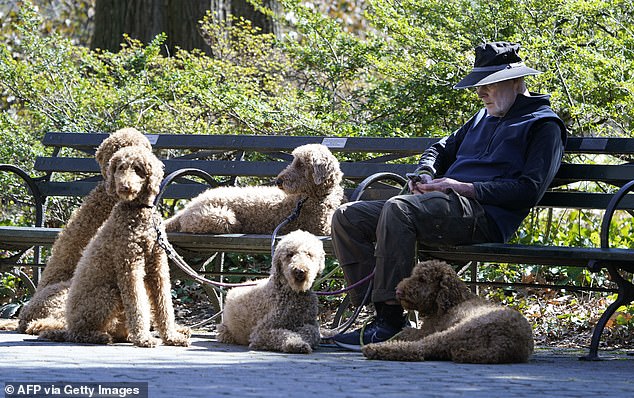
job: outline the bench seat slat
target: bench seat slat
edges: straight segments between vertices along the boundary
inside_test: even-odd
[[[589,260],[615,264],[630,272],[634,272],[634,258],[629,249],[613,248],[609,249],[595,248],[529,245],[493,244],[478,244],[442,249],[425,248],[421,250],[427,255],[451,261],[477,261],[498,263],[535,264],[586,267]],[[169,241],[177,248],[194,252],[210,254],[217,251],[256,253],[270,253],[271,245],[271,235],[253,234],[191,234],[172,232],[167,234]],[[38,244],[50,247],[61,230],[57,228],[13,227],[2,226],[0,230],[0,240],[9,247],[23,248]],[[321,237],[326,253],[333,255],[332,243],[329,237]]]
[[[442,249],[425,248],[421,250],[429,255],[448,260],[464,261],[468,259],[472,260],[492,262],[504,262],[524,264],[540,264],[555,265],[586,266],[591,259],[613,263],[617,263],[625,269],[634,270],[634,259],[630,249],[613,248],[609,249],[593,248],[532,245],[488,244],[478,244]],[[211,253],[215,251],[269,253],[271,246],[271,236],[262,234],[193,234],[170,232],[167,238],[175,247],[196,252]],[[1,226],[0,231],[0,239],[4,244],[16,247],[28,247],[36,244],[51,245],[61,230],[60,228],[46,228]],[[330,237],[321,237],[327,254],[333,253]]]
[[[220,234],[216,235],[206,234],[192,234],[173,232],[168,232],[168,239],[175,247],[196,252],[211,253],[218,251],[253,253],[270,253],[271,245],[271,236],[262,234]],[[4,247],[19,248],[25,248],[35,245],[51,246],[60,232],[61,228],[0,226],[0,240]],[[324,248],[328,254],[333,254],[332,245],[329,237],[320,237],[324,244]]]
[[[422,249],[423,252],[431,256],[452,261],[464,261],[469,260],[499,263],[555,265],[564,266],[579,266],[584,267],[588,265],[589,260],[595,260],[616,265],[630,272],[634,271],[634,259],[631,249],[612,248],[608,249],[600,248],[529,245],[487,243],[464,246],[460,246],[444,249]]]

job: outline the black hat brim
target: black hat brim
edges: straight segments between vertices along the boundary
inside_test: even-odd
[[[514,67],[500,70],[495,72],[485,71],[471,72],[464,78],[454,86],[454,89],[460,89],[480,86],[531,75],[536,75],[542,73],[541,71],[521,65],[523,66]]]

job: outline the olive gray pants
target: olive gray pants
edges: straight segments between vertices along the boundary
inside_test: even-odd
[[[496,225],[488,219],[481,205],[475,200],[464,197],[451,190],[447,193],[435,192],[416,195],[399,195],[384,201],[361,201],[344,204],[334,213],[332,221],[332,240],[335,253],[344,273],[347,284],[350,285],[362,279],[375,270],[371,302],[383,302],[395,299],[396,285],[404,278],[410,276],[416,256],[416,241],[422,246],[437,247],[462,244],[503,241]],[[364,284],[350,291],[352,301],[354,305],[361,305],[368,285]]]

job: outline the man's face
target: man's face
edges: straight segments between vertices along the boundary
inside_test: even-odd
[[[517,94],[516,86],[518,81],[515,79],[476,87],[476,92],[478,96],[484,103],[489,115],[497,117],[503,117],[508,111],[515,101]]]

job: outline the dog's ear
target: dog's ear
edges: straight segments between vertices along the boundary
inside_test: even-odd
[[[148,150],[148,154],[145,158],[142,166],[146,175],[146,193],[143,199],[145,205],[152,205],[156,196],[158,195],[160,189],[160,185],[164,175],[163,168],[164,170],[164,164],[150,152]]]
[[[116,187],[114,175],[117,167],[120,162],[120,157],[113,156],[108,162],[107,165],[105,179],[105,183],[106,193],[112,196],[116,196]]]
[[[312,159],[313,173],[313,182],[317,185],[323,184],[327,176],[327,166],[324,161],[323,157],[321,157]]]
[[[269,273],[272,276],[277,275],[281,275],[281,265],[282,249],[278,247],[277,247],[274,252],[272,259],[272,264]]]
[[[444,272],[440,278],[438,292],[436,302],[439,313],[444,313],[467,298],[468,293],[464,284],[455,274],[448,272]]]
[[[332,185],[341,172],[339,170],[337,159],[331,154],[327,148],[322,151],[316,153],[312,160],[313,172],[313,179],[316,185],[319,185],[328,182]],[[326,180],[331,179],[331,182]]]

